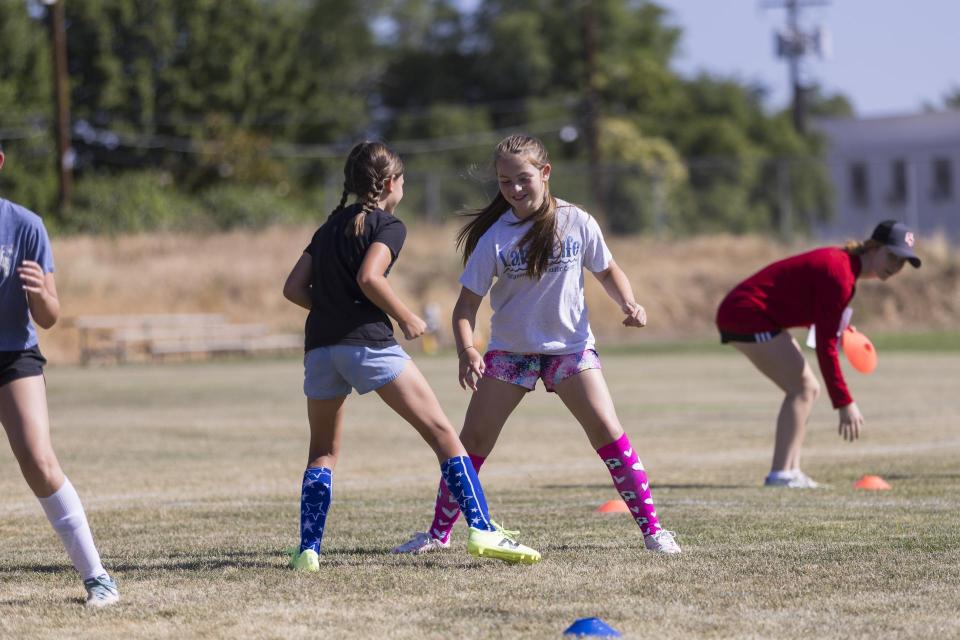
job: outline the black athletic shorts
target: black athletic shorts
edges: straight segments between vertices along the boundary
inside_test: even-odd
[[[17,379],[39,375],[43,374],[43,368],[47,361],[41,353],[38,347],[34,347],[20,351],[0,351],[0,387],[4,386]]]
[[[737,342],[758,343],[768,342],[781,333],[783,329],[778,329],[773,331],[761,332],[750,334],[742,334],[720,331],[721,343]]]

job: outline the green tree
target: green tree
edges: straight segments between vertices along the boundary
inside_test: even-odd
[[[607,184],[605,189],[607,220],[611,230],[616,233],[632,233],[654,230],[661,233],[669,227],[675,227],[676,223],[668,219],[669,211],[677,211],[677,197],[680,189],[687,183],[688,169],[671,143],[662,138],[644,136],[635,124],[624,118],[609,118],[602,121],[600,129],[601,147],[607,168]]]
[[[56,204],[55,148],[53,143],[51,54],[47,28],[43,22],[29,16],[25,2],[0,2],[0,139],[7,157],[5,167],[0,173],[0,195],[18,202],[42,215],[53,212]]]
[[[176,153],[161,153],[160,161],[176,167],[188,184],[202,184],[197,175],[211,160],[201,157],[211,146],[196,144],[211,132],[211,119],[252,133],[251,141],[265,135],[274,140],[312,144],[333,142],[361,127],[367,118],[363,96],[379,70],[368,23],[368,2],[342,3],[324,0],[307,3],[291,0],[236,0],[226,3],[215,0],[92,0],[68,5],[69,41],[75,117],[129,136],[121,141],[132,161],[150,165],[158,161],[156,147]],[[258,143],[246,153],[264,151]]]

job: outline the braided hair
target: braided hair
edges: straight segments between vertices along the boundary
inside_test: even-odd
[[[363,232],[366,215],[375,209],[381,198],[386,181],[401,175],[405,169],[399,155],[384,143],[364,141],[358,144],[350,151],[344,167],[344,180],[342,196],[339,204],[331,216],[345,208],[349,193],[356,195],[362,206],[359,212],[354,216],[352,225],[346,225],[345,234],[349,237],[360,237]]]

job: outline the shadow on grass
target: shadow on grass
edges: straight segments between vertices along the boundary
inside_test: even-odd
[[[679,490],[693,490],[716,489],[720,490],[743,489],[748,489],[757,488],[758,484],[715,484],[693,483],[673,483],[669,484],[650,484],[651,491],[664,489]]]
[[[262,569],[275,568],[277,563],[264,560],[255,560],[201,559],[192,560],[172,561],[154,561],[147,563],[113,563],[113,570],[119,572],[131,572],[165,570],[204,571],[229,568],[248,569]]]
[[[76,574],[76,570],[71,565],[67,564],[50,565],[46,564],[23,564],[14,566],[6,565],[0,565],[0,578],[22,575],[26,573],[49,574],[54,574],[69,573]]]
[[[898,474],[894,474],[884,475],[883,477],[888,480],[960,480],[960,474],[954,473],[916,473]]]
[[[36,601],[25,599],[0,599],[0,608],[8,607],[10,608],[31,607],[37,605]],[[63,603],[82,606],[85,604],[85,599],[81,597],[69,597],[62,600]]]
[[[189,571],[212,570],[229,568],[252,569],[275,568],[277,563],[269,561],[275,557],[286,557],[282,550],[244,551],[227,551],[215,550],[205,557],[196,553],[168,553],[163,557],[155,557],[125,561],[115,560],[109,563],[110,572],[146,572],[160,570],[182,570]]]
[[[723,490],[756,488],[756,484],[741,485],[723,484],[685,483],[675,483],[663,484],[651,483],[650,486],[651,491],[667,489],[674,490],[693,490],[714,489]],[[608,483],[587,483],[585,484],[555,484],[545,485],[541,488],[555,490],[586,489],[610,489],[612,485]]]

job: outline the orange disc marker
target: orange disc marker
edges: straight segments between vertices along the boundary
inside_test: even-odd
[[[869,490],[888,490],[892,489],[891,485],[878,475],[865,475],[854,483],[854,488]]]
[[[848,360],[854,368],[862,373],[867,374],[871,373],[877,367],[877,354],[874,347],[868,338],[853,327],[847,327],[842,336],[842,345],[844,353]]]
[[[624,501],[619,499],[617,500],[610,500],[599,506],[595,511],[601,513],[630,513],[629,508]]]

